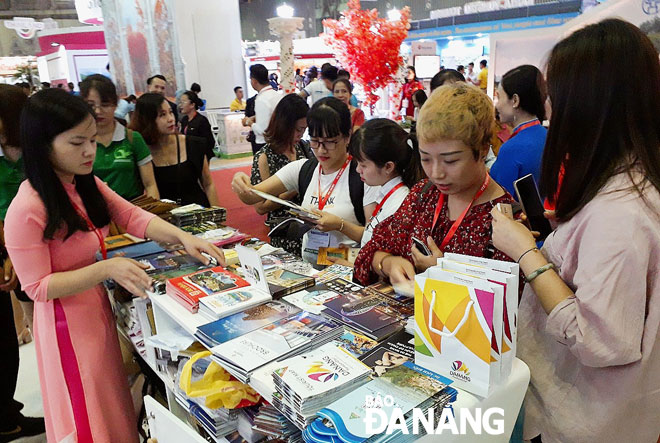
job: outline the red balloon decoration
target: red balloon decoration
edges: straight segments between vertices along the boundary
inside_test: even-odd
[[[351,78],[361,85],[367,95],[366,104],[372,107],[380,98],[374,93],[377,89],[385,87],[392,82],[403,60],[399,53],[401,44],[408,34],[410,12],[409,7],[404,7],[400,12],[400,19],[391,21],[385,18],[380,18],[376,9],[362,10],[359,0],[348,0],[348,10],[343,12],[341,20],[327,19],[322,22],[327,32],[321,34],[327,44],[333,48],[337,59],[343,67],[351,73]]]

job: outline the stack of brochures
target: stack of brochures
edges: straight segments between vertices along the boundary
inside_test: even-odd
[[[381,296],[365,288],[342,279],[337,279],[324,283],[327,288],[340,294],[339,297],[331,299],[324,304],[325,308],[322,312],[324,316],[340,322],[351,329],[375,340],[380,341],[403,328],[403,321],[406,316],[395,306],[390,303]]]
[[[280,301],[270,301],[270,302],[252,307],[245,310],[198,327],[195,337],[209,349],[236,338],[262,327],[291,316],[299,312],[300,309],[288,303]]]
[[[176,390],[175,394],[175,398],[178,403],[194,417],[195,421],[201,425],[209,434],[217,439],[233,432],[237,429],[237,424],[238,410],[229,410],[224,408],[210,409],[197,399],[188,397],[181,390]]]
[[[369,368],[347,352],[331,343],[311,351],[280,362],[282,366],[273,372],[273,379],[275,383],[277,392],[273,399],[273,404],[295,424],[302,429],[314,419],[319,410],[368,381],[370,372]]]
[[[226,221],[226,209],[221,207],[213,206],[208,209],[196,204],[192,204],[170,210],[171,214],[170,222],[175,225],[180,227],[198,224],[205,222],[221,223]]]
[[[209,295],[200,299],[199,304],[199,312],[210,318],[220,319],[271,300],[270,294],[264,292],[251,287],[243,288]]]
[[[216,267],[202,270],[184,276],[168,279],[166,285],[166,294],[182,305],[192,313],[196,313],[199,308],[199,302],[201,298],[217,294],[234,289],[249,286],[249,283],[240,277],[224,269],[223,267],[218,266]]]
[[[374,379],[319,411],[319,418],[306,428],[303,436],[306,441],[318,441],[318,434],[332,432],[339,441],[356,442],[365,440],[383,442],[392,440],[395,435],[383,435],[376,437],[366,431],[365,417],[367,405],[365,401],[368,395],[373,399],[390,396],[397,400],[391,407],[386,403],[381,405],[387,417],[391,416],[395,408],[400,408],[408,421],[412,418],[412,408],[419,408],[425,411],[440,400],[447,402],[452,398],[453,392],[449,393],[443,392],[452,381],[414,364],[415,353],[412,335],[400,331],[362,356],[360,360],[370,368]]]
[[[248,383],[251,375],[254,371],[271,362],[287,358],[317,347],[336,339],[344,332],[341,325],[318,315],[303,311],[294,315],[278,321],[216,346],[211,349],[214,354],[212,358],[243,383]]]
[[[290,442],[302,441],[302,437],[300,429],[296,426],[275,408],[271,405],[265,402],[263,403],[254,419],[254,424],[253,429],[267,436],[267,437]]]

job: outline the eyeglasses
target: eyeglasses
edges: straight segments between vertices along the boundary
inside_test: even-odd
[[[339,140],[327,140],[323,141],[312,139],[310,139],[309,144],[311,149],[316,150],[320,148],[322,146],[324,147],[326,151],[332,151],[336,149],[337,145],[339,142]]]
[[[88,104],[93,110],[100,109],[104,110],[108,110],[116,106],[115,104],[106,102],[99,105],[92,102],[88,102]]]

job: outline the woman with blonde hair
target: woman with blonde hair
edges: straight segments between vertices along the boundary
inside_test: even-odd
[[[477,256],[492,256],[497,259],[510,260],[504,254],[493,251],[490,245],[491,210],[498,203],[512,203],[512,197],[490,177],[484,162],[493,130],[494,110],[491,100],[477,88],[463,83],[444,85],[434,91],[421,109],[417,126],[417,133],[422,166],[428,178],[413,187],[397,212],[377,226],[370,241],[363,247],[355,263],[355,277],[363,284],[373,283],[380,275],[395,284],[413,280],[416,272],[425,270],[447,251]],[[412,243],[413,236],[427,243],[432,255],[424,256]]]

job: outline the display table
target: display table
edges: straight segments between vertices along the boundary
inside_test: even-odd
[[[251,145],[246,139],[251,128],[242,125],[242,120],[244,117],[244,112],[231,112],[226,109],[212,109],[204,112],[210,123],[216,142],[216,146],[222,158],[235,158],[248,156],[252,155],[252,149]]]
[[[482,412],[491,407],[501,408],[504,412],[504,433],[499,435],[476,434],[456,435],[436,435],[423,437],[420,441],[466,442],[508,442],[519,412],[530,378],[529,370],[526,364],[517,358],[514,362],[511,375],[502,385],[495,387],[491,395],[486,398],[481,398],[459,389],[456,401],[452,404],[456,417],[456,423],[460,423],[460,415],[462,407],[473,411],[477,408],[481,408]],[[172,390],[174,386],[171,377],[158,371],[153,350],[147,345],[147,362],[163,380],[166,386],[169,411],[152,404],[156,402],[149,397],[145,397],[145,405],[151,405],[149,419],[157,421],[152,429],[152,434],[159,442],[198,441],[190,438],[188,433],[192,431],[183,422],[184,412],[174,398]],[[166,333],[175,329],[192,337],[197,327],[211,321],[202,314],[192,314],[167,295],[150,294],[155,324],[158,334]],[[275,362],[256,371],[251,378],[250,385],[269,402],[275,389],[271,373],[279,364]],[[501,419],[497,414],[494,418]]]

